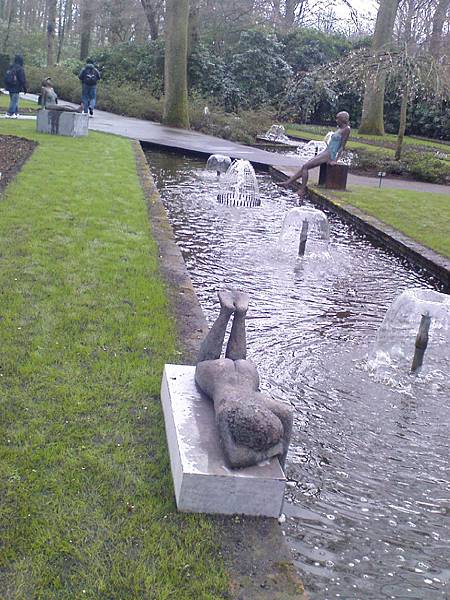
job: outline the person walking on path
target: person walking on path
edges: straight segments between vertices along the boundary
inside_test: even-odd
[[[96,92],[97,84],[101,77],[100,73],[93,63],[92,59],[88,58],[85,65],[79,74],[79,78],[82,84],[82,101],[83,111],[86,115],[89,111],[90,116],[93,117],[95,105],[96,105]]]
[[[6,72],[4,80],[5,87],[10,96],[10,101],[6,116],[8,118],[18,118],[18,112],[20,92],[27,92],[27,86],[24,68],[23,67],[23,57],[20,55],[16,55],[13,63]]]

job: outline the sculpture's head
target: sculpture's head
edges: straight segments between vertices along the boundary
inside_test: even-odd
[[[342,112],[337,113],[336,118],[337,124],[340,126],[348,125],[350,120],[350,118],[349,113],[345,111],[340,111]]]
[[[49,77],[43,80],[41,85],[43,86],[41,87],[47,87],[45,88],[53,87],[51,78]]]

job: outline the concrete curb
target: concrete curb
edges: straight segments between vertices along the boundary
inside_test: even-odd
[[[209,516],[217,531],[218,544],[230,578],[230,589],[228,597],[237,600],[306,600],[303,586],[292,562],[290,552],[276,520],[261,518]],[[152,176],[143,151],[138,141],[132,141],[136,162],[136,166],[147,203],[152,234],[158,245],[161,272],[166,284],[171,308],[176,320],[177,333],[182,345],[180,361],[185,364],[194,364],[202,340],[208,328],[180,250],[176,244],[172,228]]]
[[[428,274],[439,280],[445,293],[450,293],[450,260],[438,254],[432,250],[422,245],[395,229],[349,204],[338,203],[315,187],[308,190],[313,201],[321,207],[331,210],[368,236],[372,242],[389,249],[401,257],[406,259],[416,268],[425,269]],[[277,180],[284,180],[288,177],[277,168],[271,167],[269,171]],[[293,189],[297,188],[300,184],[293,184]]]

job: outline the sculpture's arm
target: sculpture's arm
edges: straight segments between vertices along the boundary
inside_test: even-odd
[[[350,127],[347,127],[343,133],[342,134],[342,138],[341,145],[337,154],[336,160],[337,160],[341,157],[343,153],[350,134]]]

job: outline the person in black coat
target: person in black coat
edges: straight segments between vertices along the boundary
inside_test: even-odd
[[[27,92],[27,86],[25,73],[23,65],[23,57],[20,55],[16,55],[13,63],[8,69],[5,75],[5,79],[4,81],[6,90],[10,93],[10,102],[6,116],[10,118],[18,118],[18,111],[20,92]]]
[[[96,105],[96,92],[97,84],[101,77],[100,73],[93,63],[93,59],[88,58],[85,65],[79,74],[79,78],[82,84],[82,101],[83,111],[86,115],[89,110],[89,115],[93,117],[95,105]]]

